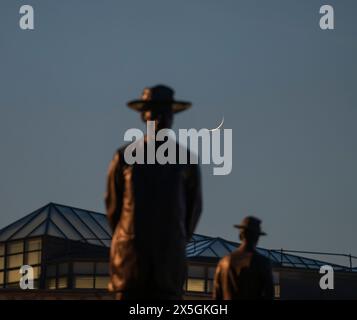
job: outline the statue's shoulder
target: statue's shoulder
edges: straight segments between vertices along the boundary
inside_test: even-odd
[[[230,254],[225,256],[219,261],[219,267],[222,271],[224,270],[228,270],[230,268],[231,264],[231,256]]]
[[[112,159],[110,165],[111,170],[117,169],[123,165],[125,164],[125,156],[124,158],[125,151],[127,147],[130,144],[127,144],[122,146],[115,151]]]
[[[122,158],[124,158],[124,156],[126,148],[131,144],[129,143],[126,144],[120,147],[116,150],[116,154],[117,154]]]
[[[271,260],[267,257],[256,251],[255,250],[254,256],[255,260],[262,265],[268,266],[271,265]]]

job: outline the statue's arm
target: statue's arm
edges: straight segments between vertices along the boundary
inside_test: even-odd
[[[107,187],[105,195],[105,204],[106,208],[107,216],[111,229],[114,231],[118,222],[119,222],[122,206],[123,191],[123,187],[122,166],[119,152],[117,152],[111,162],[109,166],[107,178]]]
[[[222,269],[221,260],[217,265],[215,272],[214,280],[213,291],[212,296],[213,300],[223,300],[223,296],[222,277]]]

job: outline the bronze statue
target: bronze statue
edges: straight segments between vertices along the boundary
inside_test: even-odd
[[[259,254],[256,250],[256,246],[261,235],[266,235],[260,228],[261,221],[254,217],[246,217],[240,225],[233,226],[240,229],[240,236],[241,244],[235,251],[221,259],[216,269],[215,276],[213,298],[217,300],[257,299],[274,299],[274,291],[272,271],[269,259]]]
[[[181,299],[183,294],[183,286],[186,275],[186,244],[190,239],[198,222],[201,212],[201,186],[199,164],[160,164],[156,162],[152,164],[128,164],[124,158],[126,145],[116,152],[109,168],[105,201],[108,219],[113,231],[113,236],[110,253],[111,279],[108,289],[117,293],[117,299]],[[143,121],[155,121],[155,131],[172,127],[173,114],[185,110],[191,106],[189,102],[174,101],[174,91],[166,86],[159,85],[154,87],[145,89],[141,99],[128,102],[129,107],[140,112]],[[147,148],[148,137],[145,136],[140,142],[143,148]],[[175,143],[176,148],[181,150],[182,146]],[[184,151],[190,156],[189,149]],[[161,144],[157,142],[156,147]]]

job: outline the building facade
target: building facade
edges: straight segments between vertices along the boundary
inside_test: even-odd
[[[0,299],[114,299],[113,295],[106,290],[109,278],[108,269],[109,251],[111,240],[111,231],[104,214],[58,204],[50,203],[0,230]],[[258,248],[258,252],[270,259],[272,263],[275,287],[275,295],[277,299],[357,299],[357,269],[342,266],[278,251]],[[186,299],[210,299],[212,295],[214,272],[219,259],[236,249],[239,244],[224,239],[195,234],[186,249],[188,261],[188,275],[184,287]],[[319,283],[321,276],[319,272],[320,267],[327,264],[334,268],[334,290],[321,290]],[[24,290],[20,288],[19,282],[22,275],[19,270],[24,265],[31,265],[33,272],[34,290]]]

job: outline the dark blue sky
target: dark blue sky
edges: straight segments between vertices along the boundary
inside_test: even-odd
[[[197,232],[237,240],[237,235],[232,226],[248,214],[254,214],[263,219],[263,225],[269,235],[260,242],[264,247],[347,252],[357,254],[357,198],[356,194],[357,168],[357,92],[356,88],[357,58],[357,2],[353,0],[327,1],[335,7],[335,31],[322,31],[319,27],[319,8],[325,1],[270,0],[220,1],[116,1],[68,0],[26,1],[2,0],[0,6],[0,150],[0,226],[4,226],[50,201],[104,212],[103,198],[107,167],[115,149],[122,144],[125,129],[142,126],[139,115],[125,107],[125,101],[138,97],[145,86],[164,83],[176,88],[176,97],[193,101],[194,105],[191,110],[176,117],[175,128],[213,128],[225,117],[224,127],[233,129],[233,172],[228,176],[213,176],[211,167],[203,166],[204,210]],[[35,31],[23,31],[18,28],[19,8],[23,4],[32,4],[35,10]]]

